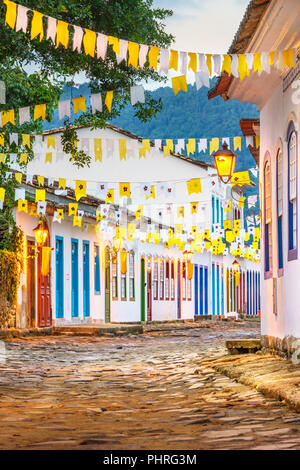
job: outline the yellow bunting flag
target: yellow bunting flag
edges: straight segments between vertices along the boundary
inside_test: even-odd
[[[5,196],[5,192],[6,192],[5,188],[0,188],[0,199],[3,203]]]
[[[25,147],[25,146],[29,148],[31,148],[31,146],[30,135],[28,134],[22,134],[22,146]]]
[[[47,136],[47,148],[49,149],[51,146],[54,150],[56,147],[56,141],[55,136]]]
[[[226,208],[224,208],[224,212],[230,212],[231,210],[231,201],[228,202],[228,207]]]
[[[105,104],[107,107],[109,111],[110,112],[111,112],[113,97],[113,91],[107,91],[105,99]]]
[[[261,136],[257,135],[256,134],[255,139],[256,148],[259,148],[260,146],[260,137]]]
[[[139,205],[137,209],[135,214],[136,216],[136,220],[140,220],[142,218],[143,214],[143,207],[144,207],[143,205]]]
[[[10,122],[11,123],[14,125],[15,125],[15,113],[13,109],[11,110],[5,111],[1,111],[2,125],[2,127],[6,125],[6,124]]]
[[[150,46],[149,53],[148,52],[149,63],[149,67],[152,68],[157,69],[158,59],[159,54],[160,52],[160,48],[155,46]]]
[[[27,164],[28,160],[28,154],[26,153],[21,153],[20,156],[19,160],[19,164],[23,164],[21,163]]]
[[[241,223],[240,219],[235,219],[234,222],[234,228],[236,229],[240,229],[241,225]]]
[[[75,193],[76,201],[78,201],[83,197],[87,197],[86,190],[86,185],[87,185],[86,181],[82,180],[76,180],[75,183]]]
[[[33,203],[32,202],[30,209],[30,215],[35,216],[33,217],[38,217],[37,210],[37,205]]]
[[[201,193],[202,191],[201,187],[201,183],[200,178],[195,178],[188,181],[187,182],[187,187],[188,193],[189,195],[195,193]]]
[[[154,199],[156,198],[155,191],[155,185],[151,185],[150,193],[150,197]],[[145,198],[148,199],[148,197]]]
[[[139,44],[134,42],[129,42],[128,45],[128,66],[132,65],[135,69],[138,69],[139,53]]]
[[[198,209],[199,202],[191,202],[190,205],[191,214],[193,214],[197,213]]]
[[[232,230],[227,230],[225,236],[225,240],[230,243],[234,241],[234,237],[235,238],[233,233]]]
[[[119,139],[119,151],[120,161],[122,160],[126,160],[127,150],[127,148],[126,139]]]
[[[134,239],[134,235],[136,228],[136,224],[134,223],[128,223],[127,229],[128,235],[128,239],[133,241]]]
[[[73,220],[73,226],[76,226],[81,227],[82,225],[82,217],[78,217],[77,215],[74,215]]]
[[[95,56],[96,40],[97,37],[95,32],[88,29],[85,29],[85,34],[83,38],[83,45],[85,53],[85,54],[90,56],[93,57]]]
[[[4,147],[3,146],[5,145],[5,141],[4,134],[2,133],[0,133],[0,146]]]
[[[178,207],[177,210],[177,216],[178,218],[183,217],[184,217],[184,207]]]
[[[131,184],[127,182],[125,183],[119,183],[119,193],[120,197],[126,197],[130,198],[131,196],[130,185]]]
[[[68,214],[70,216],[74,215],[73,216],[77,215],[78,203],[69,203],[68,207],[69,211]]]
[[[111,36],[108,36],[107,38],[108,40],[108,44],[112,46],[113,51],[118,55],[120,54],[120,48],[119,39],[115,37]]]
[[[193,278],[194,264],[190,262],[188,262],[187,265],[187,276],[188,280],[191,280]]]
[[[212,54],[206,54],[206,63],[208,68],[209,74],[209,76],[212,76]]]
[[[195,73],[197,73],[197,54],[195,53],[188,53],[189,59],[190,59],[188,67],[188,70],[192,70]]]
[[[47,152],[45,155],[45,163],[52,163],[52,152]]]
[[[239,185],[242,186],[246,184],[246,185],[250,185],[250,180],[249,173],[248,171],[244,171],[242,172],[238,172],[233,174],[231,181],[231,186]]]
[[[5,3],[7,7],[5,21],[5,25],[9,25],[13,30],[15,27],[17,15],[17,4],[9,0],[3,0],[3,3]]]
[[[85,97],[78,97],[73,99],[74,113],[75,114],[80,110],[84,112],[86,112],[86,102]]]
[[[175,97],[179,91],[182,90],[186,92],[187,92],[187,85],[186,76],[184,75],[181,76],[172,78],[172,86],[174,91]]]
[[[20,184],[22,183],[22,173],[18,172],[16,173],[14,174],[16,175],[14,175],[17,182]]]
[[[60,189],[64,189],[62,190],[66,189],[66,179],[64,178],[59,178],[58,183],[58,188]]]
[[[231,221],[230,219],[228,220],[224,220],[223,222],[223,226],[224,230],[231,229]]]
[[[36,189],[35,194],[35,202],[40,202],[38,201],[45,202],[45,195],[46,191],[43,189]]]
[[[244,208],[244,204],[246,197],[240,197],[239,199],[239,203],[238,207],[240,208]]]
[[[240,79],[243,81],[247,74],[247,66],[246,55],[244,54],[238,54],[238,71]]]
[[[94,148],[95,158],[95,162],[97,161],[102,162],[102,155],[103,157],[102,148],[102,139],[96,138],[94,138]]]
[[[293,49],[288,49],[290,50],[286,50],[282,51],[282,59],[283,67],[287,66],[288,67],[295,67],[294,58],[294,53]]]
[[[60,44],[64,46],[67,50],[69,42],[69,34],[68,23],[64,22],[65,21],[58,20],[57,23],[57,28],[56,33],[57,31],[56,38],[56,47],[59,47]]]
[[[114,203],[114,189],[109,189],[107,193],[105,202],[108,203]]]
[[[230,55],[229,54],[225,54],[223,57],[222,72],[222,73],[225,72],[229,74],[227,75],[231,75],[231,65],[232,59]]]
[[[57,209],[57,219],[61,220],[60,219],[64,220],[64,209],[60,208],[61,209]]]
[[[120,270],[122,275],[125,275],[127,272],[127,251],[121,251],[120,254]]]
[[[46,114],[46,104],[38,104],[40,105],[35,105],[34,110],[34,121],[35,121],[40,118],[43,118],[41,119],[45,120]]]
[[[142,141],[142,145],[144,149],[150,153],[150,139],[143,139]]]
[[[28,201],[26,200],[19,199],[18,202],[18,212],[23,212],[28,213]]]
[[[261,53],[256,53],[254,54],[253,65],[253,71],[260,71],[261,69]]]
[[[174,69],[176,72],[178,69],[178,51],[174,50],[171,50],[170,52],[170,56],[169,69]]]
[[[212,138],[210,142],[210,155],[214,152],[218,151],[219,149],[219,138]]]
[[[33,16],[31,24],[31,40],[35,39],[38,35],[41,42],[44,36],[43,19],[43,14],[37,11],[33,10]]]
[[[239,149],[241,152],[241,137],[239,136],[235,136],[233,140],[234,142],[234,150],[235,150]]]
[[[144,158],[146,158],[146,148],[142,147],[140,148],[139,149],[139,159]]]
[[[0,163],[5,163],[5,159],[6,157],[4,153],[1,153],[0,156]]]
[[[275,52],[273,51],[269,53],[269,65],[273,65],[275,61]]]
[[[196,139],[188,139],[187,147],[187,151],[188,157],[191,153],[194,154],[196,150]]]
[[[42,175],[38,175],[37,177],[38,185],[40,186],[44,186],[44,176]]]
[[[175,233],[176,234],[182,234],[183,230],[183,225],[181,224],[176,224],[174,225]]]
[[[42,249],[42,255],[41,272],[42,276],[46,276],[49,274],[50,270],[50,263],[51,251],[54,249],[51,247],[47,247],[43,246]]]

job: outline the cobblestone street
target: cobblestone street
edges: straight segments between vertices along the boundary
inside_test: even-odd
[[[259,333],[259,326],[250,322],[233,323],[217,322],[204,328],[200,325],[191,329],[149,332],[144,335],[116,338],[76,337],[43,337],[6,341],[6,361],[0,364],[0,449],[195,449],[300,449],[300,416],[281,403],[265,397],[249,387],[239,384],[207,367],[206,360],[225,356],[225,339],[234,337],[249,336],[253,337]]]

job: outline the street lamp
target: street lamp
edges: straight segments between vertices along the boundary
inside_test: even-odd
[[[189,250],[185,250],[183,253],[184,260],[187,262],[190,262],[192,258],[193,254],[193,252]]]
[[[228,147],[227,141],[222,144],[222,150],[218,150],[218,151],[214,153],[215,166],[217,170],[218,175],[221,181],[226,184],[231,180],[234,171],[237,155],[232,152]]]
[[[240,265],[236,259],[235,259],[232,264],[232,269],[234,273],[238,273],[239,271],[239,269]]]
[[[120,237],[115,237],[113,240],[114,251],[116,252],[121,251],[124,245],[125,239]]]
[[[38,247],[42,247],[45,244],[48,237],[48,228],[43,218],[42,217],[39,221],[38,225],[33,231],[36,243],[37,243]]]

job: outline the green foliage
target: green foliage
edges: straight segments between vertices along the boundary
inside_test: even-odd
[[[14,326],[16,307],[17,292],[20,281],[20,273],[23,261],[21,255],[22,237],[19,233],[17,252],[11,252],[4,249],[0,249],[0,287],[1,285],[0,294],[0,328],[5,328],[10,326]]]

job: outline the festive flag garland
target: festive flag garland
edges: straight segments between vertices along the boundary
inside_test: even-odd
[[[179,71],[182,75],[173,81],[176,90],[185,89],[186,85],[183,78],[189,70],[195,73],[197,88],[201,86],[214,74],[219,75],[224,72],[242,80],[253,72],[259,73],[263,71],[270,74],[271,67],[275,67],[279,70],[295,67],[296,59],[296,48],[278,51],[238,54],[213,54],[194,52],[179,51],[140,44],[99,33],[47,16],[40,12],[26,8],[9,0],[2,0],[7,7],[5,19],[5,24],[12,29],[26,33],[29,28],[27,12],[33,13],[30,28],[30,39],[42,41],[44,39],[49,40],[57,47],[69,48],[78,53],[83,52],[90,57],[105,60],[107,55],[107,47],[111,47],[116,56],[116,60],[119,65],[123,60],[130,66],[136,69],[147,66],[165,74],[172,70]],[[47,18],[47,31],[44,30],[43,18]],[[69,38],[71,30],[73,34],[72,45]]]

